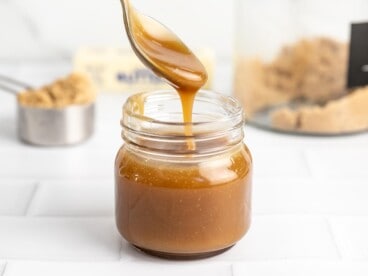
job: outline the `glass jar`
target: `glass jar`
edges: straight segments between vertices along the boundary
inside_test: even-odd
[[[121,123],[123,128],[122,137],[125,143],[118,152],[115,163],[116,221],[118,229],[123,237],[134,246],[150,254],[168,258],[198,258],[211,256],[220,253],[232,246],[246,234],[250,224],[251,198],[251,182],[252,164],[251,155],[243,140],[244,115],[241,106],[235,99],[208,91],[201,91],[197,94],[193,112],[192,136],[184,136],[180,99],[176,91],[156,91],[131,96],[124,105]]]
[[[358,0],[237,0],[236,15],[236,58],[234,88],[234,93],[244,105],[246,114],[251,124],[269,129],[288,132],[322,135],[331,135],[351,133],[368,130],[368,39],[368,0]]]

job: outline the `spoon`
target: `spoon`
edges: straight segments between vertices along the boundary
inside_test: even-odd
[[[125,27],[129,40],[134,51],[138,58],[159,77],[163,78],[180,93],[180,91],[193,92],[194,94],[204,85],[207,80],[207,74],[203,65],[187,46],[170,30],[159,22],[154,19],[140,13],[132,6],[129,0],[121,0]]]

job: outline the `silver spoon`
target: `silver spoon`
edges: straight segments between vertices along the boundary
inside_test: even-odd
[[[170,30],[159,22],[154,19],[144,15],[135,10],[129,0],[120,0],[122,5],[124,21],[126,32],[134,52],[141,61],[156,74],[164,79],[175,88],[180,88],[183,90],[197,90],[203,86],[207,79],[207,74],[203,65],[187,46]]]

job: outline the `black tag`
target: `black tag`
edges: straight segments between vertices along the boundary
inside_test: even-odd
[[[348,82],[348,88],[351,88],[368,85],[368,23],[360,23],[356,24],[352,24],[351,29],[350,52],[349,57]]]

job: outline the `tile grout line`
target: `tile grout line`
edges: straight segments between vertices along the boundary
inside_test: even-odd
[[[40,182],[38,181],[34,183],[36,184],[35,185],[30,196],[29,200],[27,204],[24,212],[24,216],[29,216],[29,213],[36,194],[39,188]]]
[[[0,276],[5,276],[5,272],[8,264],[8,262],[5,262],[3,269],[0,271]]]
[[[230,268],[231,276],[235,276],[234,268],[234,264],[232,261]]]
[[[308,176],[313,180],[315,180],[315,177],[312,170],[308,156],[308,148],[305,148],[301,150],[302,152],[303,159],[308,173]]]
[[[120,241],[119,256],[119,261],[121,261],[123,257],[122,253],[123,249],[123,243],[121,239]]]
[[[325,217],[325,220],[327,224],[328,230],[329,233],[331,237],[335,247],[335,249],[337,253],[339,260],[342,261],[343,259],[342,253],[341,251],[335,235],[334,234],[332,227],[332,226],[328,217]]]
[[[305,211],[285,212],[287,211],[283,212],[278,211],[274,212],[270,211],[258,211],[252,213],[252,216],[257,217],[281,216],[286,217],[288,216],[293,217],[297,216],[302,217],[311,217],[326,218],[326,216],[331,216],[340,218],[351,217],[359,217],[357,218],[363,217],[367,217],[368,213],[359,213],[357,214],[343,213],[335,212],[337,213],[327,212],[316,212],[318,211],[310,212]]]

